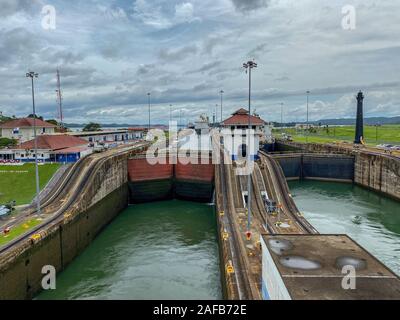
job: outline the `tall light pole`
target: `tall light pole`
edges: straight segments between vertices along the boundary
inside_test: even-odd
[[[221,116],[220,121],[221,119],[221,126],[222,124],[223,118],[222,111],[223,101],[223,97],[224,91],[222,90],[218,93],[220,93],[220,100],[221,98],[220,106],[221,112]]]
[[[249,77],[249,82],[248,105],[248,141],[247,148],[248,168],[249,172],[248,173],[248,188],[247,186],[248,191],[247,210],[248,214],[247,229],[247,237],[250,238],[251,212],[251,176],[250,165],[251,161],[250,146],[251,138],[250,140],[251,120],[251,73],[252,69],[257,67],[257,63],[253,61],[248,61],[247,63],[243,63],[243,66],[246,70],[246,74],[248,71]]]
[[[147,93],[148,97],[148,133],[150,130],[151,120],[150,105],[150,101],[151,93]]]
[[[38,78],[38,73],[36,73],[32,71],[26,73],[26,77],[31,79],[32,96],[33,118],[34,139],[35,163],[36,186],[36,200],[37,210],[37,214],[39,217],[41,213],[40,204],[40,200],[39,195],[40,191],[39,176],[38,164],[37,149],[38,149],[37,144],[36,123],[36,110],[35,106],[34,87],[34,78]]]
[[[283,107],[284,103],[282,102],[280,103],[281,107],[281,130],[283,133]]]
[[[170,121],[171,123],[172,119],[172,104],[170,104],[169,106],[169,110],[170,116],[169,114]]]
[[[57,96],[57,100],[59,105],[59,107],[60,126],[61,131],[63,128],[63,117],[62,102],[63,98],[61,88],[60,72],[57,68],[57,75],[56,73],[57,83],[57,91],[56,89]]]
[[[220,127],[221,125],[218,121],[218,109],[219,105],[217,104],[215,104],[215,123],[216,127]],[[221,128],[218,129],[221,130]]]
[[[306,133],[306,140],[307,144],[308,142],[309,125],[309,99],[310,91],[308,91],[306,92],[307,96],[307,111],[306,124],[307,122],[306,128],[307,132]]]

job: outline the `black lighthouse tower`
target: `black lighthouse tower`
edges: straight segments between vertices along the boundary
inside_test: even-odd
[[[364,96],[362,92],[360,91],[357,96],[357,115],[356,122],[355,139],[354,143],[357,144],[361,144],[363,139],[363,102]]]

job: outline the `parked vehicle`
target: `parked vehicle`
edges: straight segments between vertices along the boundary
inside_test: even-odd
[[[102,152],[106,150],[107,149],[103,146],[97,145],[99,146],[95,146],[93,149],[93,152],[98,153]]]
[[[11,211],[8,207],[4,205],[0,205],[0,218],[4,217],[10,214],[11,212]]]
[[[384,149],[388,151],[389,150],[399,150],[395,148],[399,147],[400,146],[396,146],[391,144],[381,144],[376,147],[383,149]]]

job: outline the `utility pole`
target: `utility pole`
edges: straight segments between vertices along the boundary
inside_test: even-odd
[[[251,228],[251,175],[250,164],[252,160],[251,157],[250,150],[251,150],[250,146],[251,138],[250,140],[251,120],[251,73],[252,69],[257,67],[257,63],[253,61],[247,61],[249,62],[243,64],[243,66],[246,70],[246,74],[248,71],[249,77],[249,82],[248,105],[248,141],[247,148],[248,168],[249,172],[248,173],[248,187],[247,185],[248,192],[247,209],[248,217],[247,226],[247,230],[246,234],[248,240],[251,236],[250,226]]]
[[[39,192],[40,194],[39,174],[38,165],[37,148],[38,150],[37,144],[36,123],[36,110],[35,106],[34,87],[34,78],[38,78],[38,73],[36,73],[32,71],[31,71],[27,73],[26,72],[26,77],[31,79],[32,96],[33,120],[34,138],[35,160],[35,164],[36,186],[36,196],[37,214],[40,218],[41,212],[40,203]]]
[[[306,133],[306,140],[307,144],[308,142],[309,125],[309,97],[310,91],[308,91],[306,92],[307,96],[307,113],[306,124],[307,122],[306,128],[307,132]]]
[[[220,121],[221,119],[221,124],[222,126],[223,116],[222,112],[223,100],[223,96],[224,92],[222,89],[220,92],[220,97],[221,101],[220,106],[221,112],[221,116]]]
[[[60,73],[58,69],[57,70],[57,88],[56,92],[57,94],[58,110],[59,108],[58,112],[60,120],[60,129],[64,128],[63,127],[63,119],[62,102],[62,93],[61,88]]]
[[[148,97],[148,133],[150,130],[151,120],[150,105],[150,99],[151,93],[147,93]]]

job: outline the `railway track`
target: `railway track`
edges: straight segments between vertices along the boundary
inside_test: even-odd
[[[232,184],[237,177],[231,177],[230,171],[232,166],[231,164],[225,164],[225,156],[226,151],[221,143],[217,139],[219,135],[213,135],[213,146],[214,152],[218,152],[220,156],[220,163],[218,166],[219,178],[219,183],[221,187],[222,199],[222,206],[225,213],[223,217],[224,223],[227,229],[229,236],[230,245],[232,249],[232,262],[234,269],[234,274],[237,285],[238,297],[241,300],[251,300],[258,296],[253,285],[252,286],[249,273],[250,267],[249,263],[247,260],[247,253],[243,241],[243,235],[240,231],[238,223],[235,220],[235,210],[234,201],[232,193]]]
[[[5,253],[11,248],[28,240],[35,234],[39,233],[42,229],[57,223],[64,218],[64,213],[69,210],[77,198],[87,185],[94,172],[99,169],[102,163],[106,161],[110,157],[117,156],[130,151],[133,147],[138,148],[146,146],[148,143],[144,142],[133,146],[122,148],[119,150],[113,150],[98,154],[93,154],[81,159],[77,162],[68,170],[64,174],[55,187],[53,192],[49,193],[42,202],[41,209],[41,213],[47,216],[44,221],[20,236],[12,240],[6,244],[0,247],[0,256]],[[21,217],[12,222],[15,226],[16,221],[20,223],[31,217],[37,213],[36,209],[29,208],[29,210],[21,215]]]
[[[236,281],[238,285],[238,292],[240,300],[246,300],[250,299],[251,295],[251,291],[249,287],[248,279],[245,275],[246,269],[245,264],[243,260],[243,253],[241,248],[239,244],[240,239],[239,238],[240,236],[233,220],[232,214],[232,209],[229,203],[229,197],[227,187],[227,181],[230,181],[226,177],[226,165],[222,163],[219,166],[221,183],[221,187],[223,203],[223,210],[227,213],[226,216],[227,223],[229,230],[227,230],[230,235],[231,233],[231,245],[234,249],[232,255],[235,272]]]
[[[261,161],[265,165],[265,169],[269,172],[270,183],[274,183],[275,188],[275,193],[276,199],[281,199],[282,203],[283,210],[288,219],[292,219],[300,227],[299,230],[300,233],[311,234],[317,234],[318,232],[303,216],[298,209],[290,194],[286,179],[282,170],[278,163],[269,155],[262,151],[259,152]],[[277,229],[274,224],[273,229]]]

